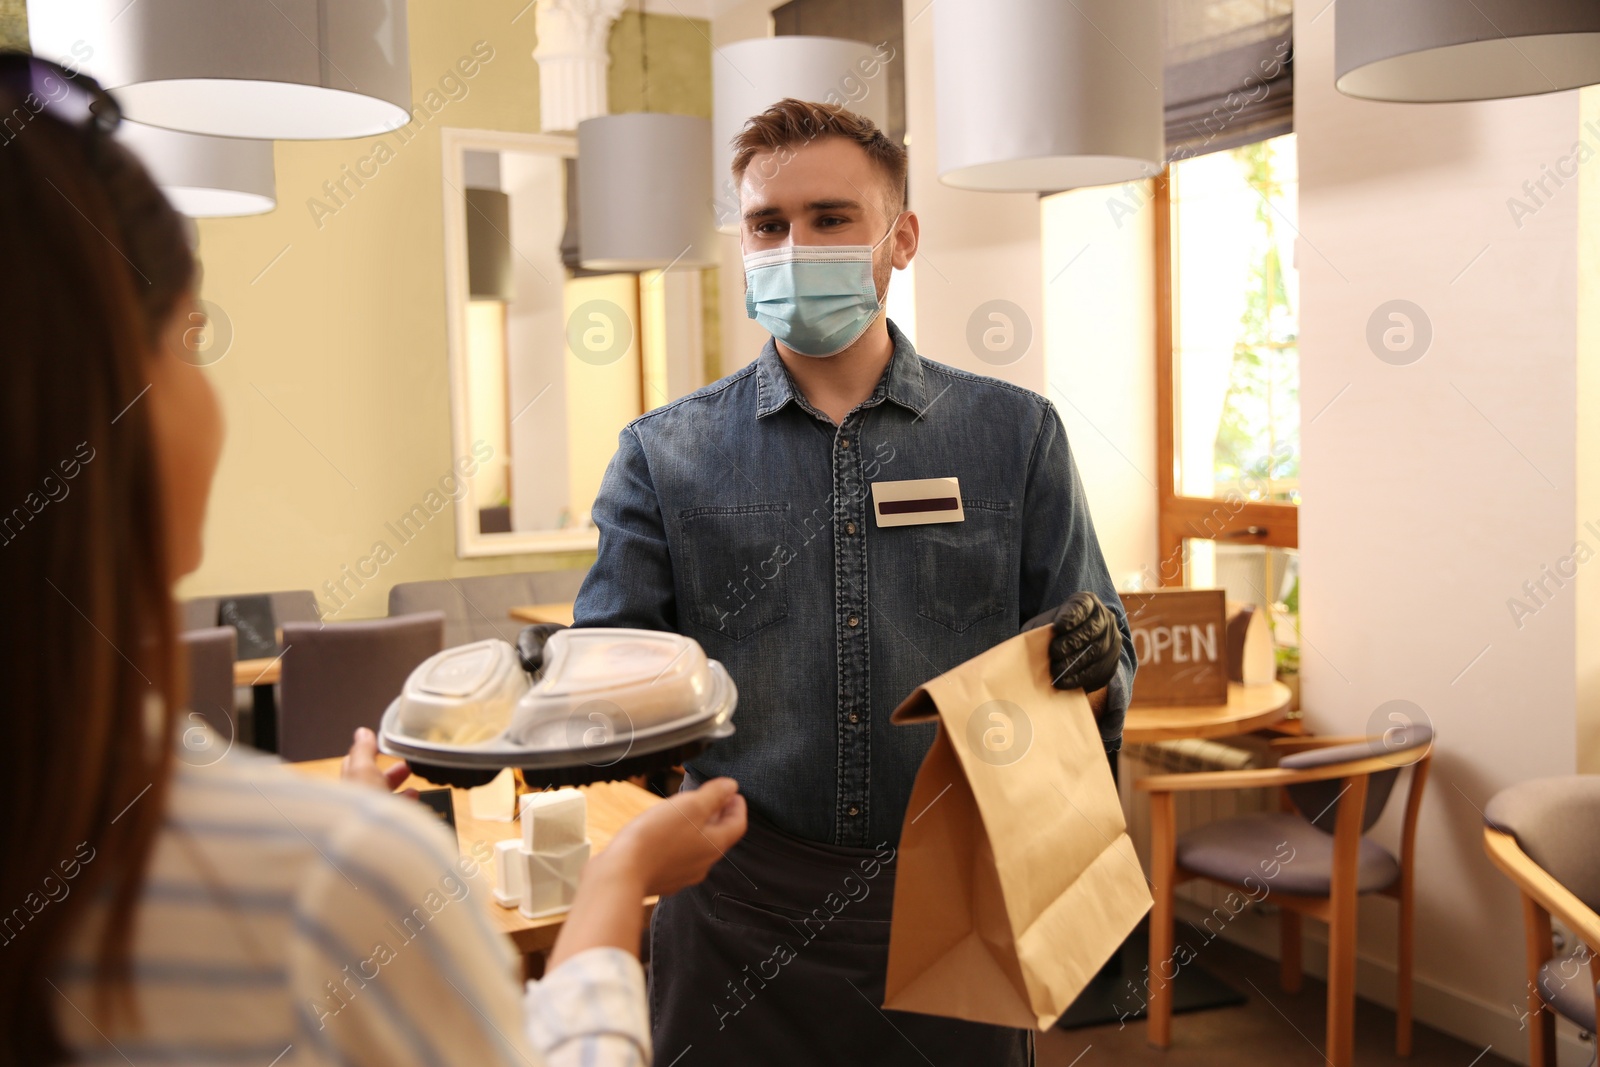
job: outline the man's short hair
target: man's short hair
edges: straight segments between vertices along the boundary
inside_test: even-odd
[[[779,167],[788,159],[787,153],[823,137],[843,137],[859,145],[885,178],[891,199],[889,206],[895,214],[904,209],[907,174],[907,156],[904,148],[891,140],[868,118],[836,105],[785,98],[747,121],[733,140],[732,174],[736,185],[742,182],[754,156],[764,152],[774,152]]]

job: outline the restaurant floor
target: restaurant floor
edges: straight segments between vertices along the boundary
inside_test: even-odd
[[[1171,1048],[1162,1052],[1147,1045],[1144,1020],[1067,1031],[1056,1029],[1040,1036],[1036,1046],[1038,1067],[1094,1067],[1114,1064],[1120,1067],[1230,1067],[1249,1063],[1278,1067],[1327,1067],[1321,1052],[1325,1022],[1325,985],[1308,974],[1298,995],[1285,993],[1277,983],[1277,963],[1220,939],[1207,948],[1207,967],[1249,998],[1244,1006],[1175,1015]],[[1357,1004],[1355,1062],[1365,1067],[1505,1067],[1517,1061],[1497,1055],[1501,1051],[1513,1055],[1526,1049],[1484,1050],[1420,1024],[1414,1026],[1414,1052],[1408,1060],[1394,1055],[1394,1013],[1362,999]]]

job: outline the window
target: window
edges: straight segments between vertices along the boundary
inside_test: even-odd
[[[1298,332],[1299,291],[1293,253],[1297,227],[1297,178],[1294,134],[1285,135],[1175,162],[1156,184],[1157,355],[1160,581],[1167,585],[1223,586],[1232,598],[1256,601],[1266,607],[1296,598],[1297,506],[1300,500]]]

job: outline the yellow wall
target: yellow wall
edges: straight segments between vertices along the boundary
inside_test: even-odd
[[[639,294],[638,279],[632,274],[609,274],[568,279],[563,294],[565,313],[576,330],[602,332],[598,343],[610,361],[595,363],[579,359],[570,341],[566,354],[566,394],[568,437],[568,483],[571,496],[569,511],[575,521],[585,523],[621,429],[645,410],[641,392],[642,339],[638,312]],[[628,330],[627,346],[614,356],[615,332],[619,327]],[[591,304],[605,304],[614,311],[611,315],[590,314],[584,309]]]
[[[28,49],[28,38],[26,30],[26,0],[0,0],[0,48]]]
[[[339,613],[340,619],[384,615],[389,585],[401,581],[587,565],[587,554],[513,556],[467,561],[456,559],[453,515],[447,506],[403,545],[387,524],[434,494],[451,467],[443,260],[440,128],[450,126],[530,131],[539,130],[534,11],[511,21],[519,6],[476,0],[417,0],[409,8],[413,94],[422,122],[381,138],[333,142],[279,142],[275,150],[279,207],[269,215],[200,223],[205,297],[225,316],[234,336],[228,354],[210,369],[229,428],[207,524],[205,563],[179,590],[182,596],[309,587],[325,600],[324,587],[366,558],[391,555]],[[649,49],[669,46],[696,58],[686,66],[683,55],[651,67],[650,109],[703,114],[709,107],[709,44],[687,20],[650,17]],[[613,111],[638,108],[624,72],[613,69]],[[469,79],[455,73],[458,60],[472,61],[475,46],[485,58]],[[614,63],[638,69],[637,42]]]
[[[471,300],[468,306],[466,318],[466,356],[469,400],[468,409],[469,439],[475,442],[481,440],[496,453],[482,463],[473,479],[471,500],[479,509],[504,504],[509,498],[508,463],[510,457],[508,400],[507,395],[506,305],[500,300]]]

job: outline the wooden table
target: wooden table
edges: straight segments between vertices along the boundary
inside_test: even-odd
[[[1124,743],[1136,743],[1185,738],[1208,738],[1238,735],[1277,724],[1287,716],[1291,700],[1291,691],[1284,683],[1275,681],[1262,685],[1247,686],[1229,682],[1227,703],[1222,705],[1136,705],[1128,708],[1123,733]]]
[[[574,621],[574,605],[570,603],[549,603],[519,606],[511,608],[508,615],[514,620],[530,624],[541,623],[556,623],[570,627]]]
[[[603,850],[627,821],[660,801],[660,797],[624,780],[581,787],[587,801],[588,832],[594,853]],[[482,865],[486,885],[494,885],[495,873],[492,855],[495,842],[521,836],[519,821],[496,822],[472,818],[467,792],[457,789],[453,793],[458,842],[462,853]],[[564,922],[564,914],[529,920],[518,909],[502,907],[491,902],[492,920],[524,955],[547,952],[554,944]],[[289,764],[295,770],[317,778],[335,779],[339,776],[341,757]],[[431,789],[434,785],[412,775],[404,784],[404,788]],[[378,755],[379,766],[388,767],[397,762],[393,757]],[[657,898],[651,897],[645,901],[647,923]],[[486,851],[490,857],[486,862],[481,858]]]
[[[276,657],[241,660],[236,660],[234,664],[234,686],[239,687],[270,686],[280,682],[282,654]]]

